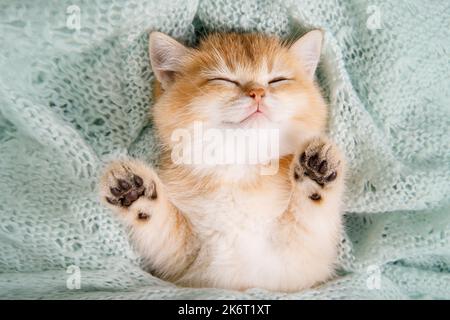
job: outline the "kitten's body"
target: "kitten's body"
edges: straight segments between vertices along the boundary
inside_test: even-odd
[[[326,118],[325,105],[312,79],[317,62],[313,60],[303,65],[295,61],[297,57],[292,50],[309,59],[312,53],[317,53],[317,34],[312,33],[289,48],[275,39],[252,35],[228,35],[214,36],[204,41],[199,50],[190,51],[161,34],[153,34],[151,53],[152,64],[164,90],[154,108],[154,121],[164,148],[158,172],[135,160],[111,163],[102,180],[102,196],[121,216],[130,228],[132,241],[145,260],[147,267],[158,276],[185,286],[243,289],[257,287],[273,290],[292,291],[303,289],[325,280],[332,275],[341,228],[340,200],[344,185],[342,156],[336,148],[323,134]],[[170,138],[173,131],[179,128],[191,129],[194,121],[201,121],[208,127],[228,128],[231,118],[233,127],[275,127],[282,131],[278,171],[271,175],[261,175],[261,164],[233,165],[209,165],[177,164],[172,161],[173,142]],[[246,122],[237,120],[246,117],[242,113],[254,98],[267,120],[256,114]],[[288,74],[281,84],[270,86],[270,79],[284,72]],[[222,78],[230,73],[238,84],[223,83]],[[252,90],[261,83],[269,83],[264,86],[258,98]],[[231,105],[241,99],[245,99],[233,112]],[[178,53],[164,56],[167,49]],[[274,106],[287,108],[276,111]],[[216,118],[228,120],[215,122]]]

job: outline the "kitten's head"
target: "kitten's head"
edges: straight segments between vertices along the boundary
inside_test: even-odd
[[[188,48],[168,36],[158,32],[150,33],[150,59],[161,93],[154,108],[154,120],[159,133],[164,142],[168,142],[172,131],[181,128],[188,128],[196,121],[201,121],[206,127],[217,128],[278,128],[285,133],[307,136],[317,134],[324,130],[326,119],[326,108],[319,91],[314,82],[314,74],[319,60],[322,42],[322,32],[315,29],[291,44],[283,42],[276,38],[257,34],[239,34],[235,33],[213,34],[202,40],[197,48]]]

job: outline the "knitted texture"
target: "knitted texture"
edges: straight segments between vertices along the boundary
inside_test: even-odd
[[[149,299],[174,298],[269,298],[280,299],[345,298],[394,299],[411,298],[450,298],[450,76],[450,4],[445,1],[310,0],[272,1],[115,0],[41,1],[26,0],[0,2],[0,298],[115,298]],[[100,170],[107,161],[128,154],[154,163],[158,155],[147,110],[152,107],[150,82],[153,76],[148,57],[148,31],[160,30],[192,45],[203,32],[210,30],[237,30],[256,31],[286,36],[301,33],[318,27],[325,31],[324,48],[317,78],[329,105],[329,133],[343,150],[349,162],[348,189],[346,196],[346,234],[340,245],[339,272],[335,279],[313,289],[291,294],[274,293],[259,289],[237,292],[224,290],[179,288],[154,277],[142,270],[119,221],[99,203],[97,185]]]

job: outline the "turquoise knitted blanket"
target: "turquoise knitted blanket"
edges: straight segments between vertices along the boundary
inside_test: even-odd
[[[271,1],[121,0],[25,1],[1,1],[0,7],[0,298],[108,298],[121,299],[192,298],[357,299],[450,298],[450,5],[448,1],[310,0]],[[255,288],[244,292],[209,289],[180,288],[160,280],[141,270],[138,257],[128,243],[125,230],[107,209],[100,205],[96,187],[99,171],[108,160],[128,154],[153,162],[157,157],[148,110],[152,107],[150,81],[153,77],[147,54],[148,31],[159,30],[191,44],[207,30],[248,30],[287,36],[301,33],[314,28],[325,29],[325,43],[317,78],[330,107],[329,132],[349,158],[348,191],[346,195],[346,235],[340,246],[339,273],[335,279],[313,289],[291,294],[269,292]]]

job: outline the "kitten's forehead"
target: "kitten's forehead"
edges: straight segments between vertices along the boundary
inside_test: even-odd
[[[245,34],[230,33],[226,34],[214,34],[209,36],[200,43],[199,50],[202,55],[203,65],[203,74],[214,73],[225,74],[232,73],[239,77],[253,77],[268,74],[278,67],[278,58],[287,51],[277,38],[266,36],[259,34]]]

